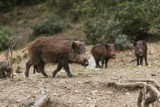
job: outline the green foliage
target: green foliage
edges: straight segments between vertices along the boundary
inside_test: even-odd
[[[76,10],[77,5],[82,2],[77,0],[76,1],[74,0],[49,0],[47,3],[47,4],[49,7],[49,15],[50,13],[55,14],[63,18],[67,18],[73,22],[77,21],[79,19],[79,15]]]
[[[12,44],[14,44],[13,36],[14,34],[13,30],[7,27],[0,27],[0,51],[2,51],[9,48],[11,45]]]
[[[67,27],[67,24],[64,20],[57,16],[54,16],[50,17],[45,20],[41,23],[37,25],[33,26],[33,33],[30,37],[32,38],[30,39],[35,38],[42,35],[53,35],[63,31],[63,29]]]
[[[135,0],[121,0],[117,1],[111,0],[94,0],[96,1],[88,0],[84,0],[79,7],[78,12],[82,13],[81,14],[81,18],[85,23],[85,32],[89,41],[94,44],[98,42],[111,42],[115,41],[119,44],[121,44],[119,49],[123,49],[128,47],[129,46],[123,46],[124,44],[120,39],[122,37],[117,35],[125,35],[129,38],[136,38],[140,36],[144,36],[145,37],[146,36],[141,34],[147,34],[147,32],[151,29],[159,29],[160,27],[160,15],[159,17],[160,9],[160,1],[158,0],[149,1],[143,0],[139,1]],[[119,38],[117,41],[117,37]],[[128,39],[126,41],[130,42],[128,40]],[[127,43],[125,44],[125,45],[129,44]],[[124,39],[123,37],[122,40]]]
[[[145,0],[115,0],[83,0],[79,1],[71,0],[63,1],[65,0],[50,0],[48,3],[51,10],[52,11],[56,14],[63,18],[73,17],[74,21],[78,19],[83,22],[85,26],[84,31],[86,34],[88,41],[88,43],[95,44],[97,43],[112,42],[119,44],[119,49],[129,48],[128,47],[129,39],[124,39],[123,37],[119,36],[120,35],[125,35],[129,38],[136,38],[140,36],[145,36],[150,29],[160,29],[160,0],[151,0],[153,1]]]
[[[123,37],[119,36],[120,35],[125,35],[129,38],[136,38],[143,35],[145,38],[145,36],[149,30],[156,29],[160,29],[160,0],[48,0],[50,1],[42,0],[0,0],[0,8],[3,4],[4,5],[9,8],[15,7],[16,6],[38,4],[36,3],[46,2],[47,4],[47,12],[46,10],[47,15],[53,16],[53,17],[48,18],[41,23],[33,27],[34,32],[31,38],[33,38],[37,37],[41,35],[53,35],[62,31],[67,25],[64,20],[65,19],[70,19],[70,21],[80,21],[85,24],[83,25],[85,26],[84,31],[87,37],[89,43],[94,44],[99,43],[110,42],[114,42],[120,46],[119,49],[123,49],[129,47],[125,45],[128,45],[129,39],[124,39]]]
[[[131,46],[131,45],[129,40],[126,35],[118,35],[115,39],[116,48],[119,50],[124,50],[132,47]]]
[[[88,42],[91,43],[95,44],[98,43],[104,43],[111,42],[113,43],[115,39],[115,36],[118,35],[119,31],[117,28],[114,27],[117,26],[117,23],[114,23],[113,19],[115,18],[108,19],[104,19],[96,18],[95,20],[91,20],[86,22],[85,25],[86,26],[85,31],[86,35],[88,39]]]
[[[25,6],[37,4],[43,2],[47,1],[45,0],[0,0],[0,9],[12,10],[14,7],[19,6]]]

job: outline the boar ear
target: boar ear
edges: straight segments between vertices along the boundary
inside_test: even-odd
[[[143,44],[145,44],[145,41],[142,41]]]
[[[136,45],[136,41],[135,40],[131,40],[131,42],[135,47]]]
[[[79,41],[85,44],[85,40],[81,40]]]
[[[72,48],[75,49],[77,48],[77,45],[74,41],[72,44]]]
[[[118,44],[113,43],[115,44],[113,44],[116,49],[117,45]]]

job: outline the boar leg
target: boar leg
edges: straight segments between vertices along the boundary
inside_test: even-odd
[[[138,55],[137,57],[137,67],[139,64],[139,59],[140,59]]]
[[[146,66],[148,65],[147,56],[144,57]]]
[[[53,71],[52,75],[53,79],[58,72],[59,71],[61,70],[62,66],[59,62],[58,65],[56,69],[56,70]]]
[[[40,73],[38,70],[38,69],[36,65],[32,66],[34,67],[33,70],[34,75],[35,73],[36,72]]]
[[[103,68],[105,61],[105,59],[102,59],[101,62],[102,66],[101,64],[101,68]]]
[[[30,60],[26,63],[26,67],[25,76],[28,77],[29,77],[29,70],[31,66],[32,65],[33,65],[32,61]]]
[[[105,60],[105,68],[109,67],[108,66],[108,63],[109,59],[107,57]]]
[[[36,67],[37,67],[37,72],[41,72],[44,77],[45,75],[46,79],[48,76],[44,71],[44,64],[45,66],[44,62],[41,61]]]
[[[73,78],[73,76],[70,71],[69,68],[68,64],[67,63],[63,66],[66,72],[67,72],[67,76],[71,78],[72,76]]]
[[[101,68],[101,67],[99,63],[100,59],[95,59],[96,63],[96,68]]]
[[[141,56],[140,59],[140,65],[143,65],[143,56]]]
[[[38,69],[37,65],[34,65],[33,73],[35,74],[35,72],[40,73],[40,71]]]
[[[36,70],[37,72],[37,68],[34,64],[33,71],[33,73],[34,75]]]

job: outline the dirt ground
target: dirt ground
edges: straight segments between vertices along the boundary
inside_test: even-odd
[[[154,79],[160,83],[160,62],[159,58],[160,54],[159,43],[148,43],[148,60],[149,66],[136,66],[136,62],[128,63],[135,58],[132,50],[117,52],[116,60],[110,60],[109,64],[107,69],[88,69],[83,67],[79,65],[74,64],[70,65],[70,69],[74,76],[74,78],[68,78],[64,70],[62,70],[56,75],[56,79],[51,77],[52,71],[55,69],[56,65],[47,65],[45,68],[46,73],[49,75],[49,78],[45,78],[40,73],[33,74],[32,69],[30,71],[30,76],[27,80],[24,75],[26,59],[24,59],[18,64],[13,65],[15,71],[18,65],[19,67],[20,65],[22,73],[18,74],[14,73],[14,78],[0,79],[0,107],[27,107],[31,104],[41,95],[44,90],[48,92],[51,100],[51,107],[136,107],[137,100],[138,96],[138,91],[131,91],[127,90],[119,91],[101,84],[99,83],[104,83],[110,81],[115,81],[122,82],[127,80],[142,79]],[[16,50],[18,51],[14,51],[14,56],[19,55],[24,56],[20,54],[21,50]],[[90,46],[88,46],[87,54],[90,56]],[[0,56],[1,60],[5,59],[2,52]]]

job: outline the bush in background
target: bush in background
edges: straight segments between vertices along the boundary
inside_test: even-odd
[[[65,27],[66,28],[67,27],[67,23],[62,19],[58,16],[54,16],[56,15],[53,16],[48,18],[41,23],[32,27],[33,31],[33,33],[30,37],[32,38],[30,39],[33,39],[42,35],[53,35],[63,31]]]
[[[0,27],[0,51],[1,51],[5,50],[9,48],[11,44],[14,44],[14,38],[13,40],[14,31],[8,27]]]
[[[119,50],[123,50],[131,48],[131,44],[129,39],[128,39],[127,35],[118,35],[115,39],[116,48]]]
[[[86,28],[85,26],[84,32],[86,33],[86,38],[87,36],[88,43],[92,44],[101,43],[106,43],[111,42],[109,43],[114,43],[116,35],[118,35],[120,32],[118,28],[117,30],[118,22],[117,24],[114,20],[114,17],[110,18],[111,19],[105,18],[100,18],[98,17],[93,20],[91,19],[92,20],[87,20],[85,24]]]

